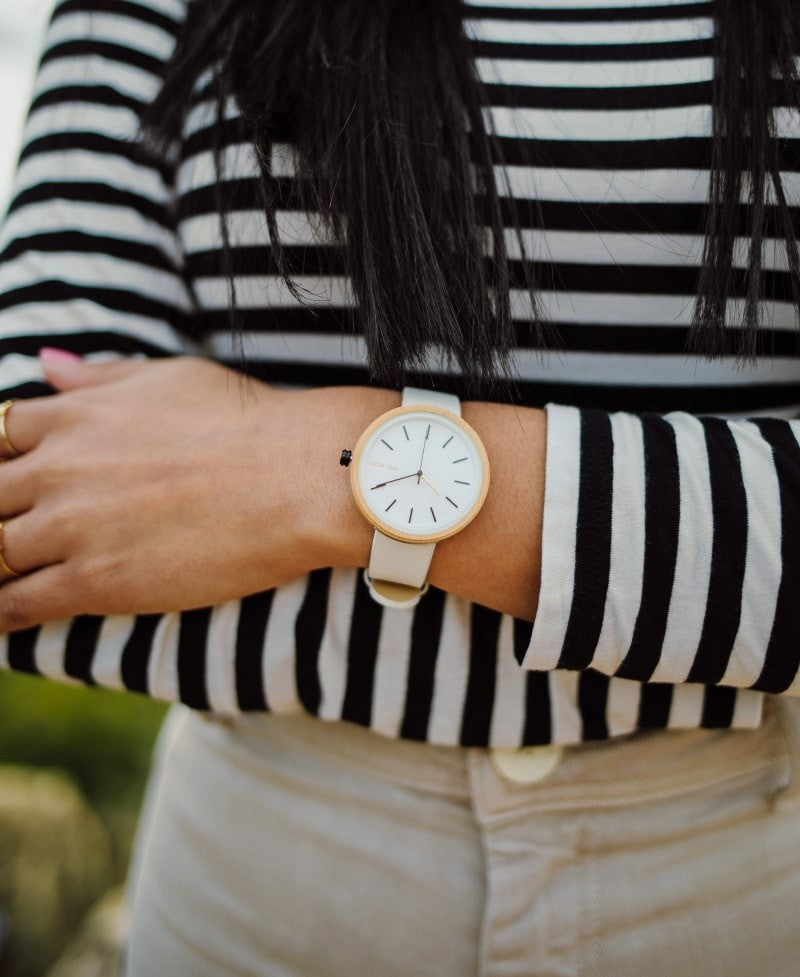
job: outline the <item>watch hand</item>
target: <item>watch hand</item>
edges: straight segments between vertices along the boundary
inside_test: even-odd
[[[422,477],[435,492],[441,496],[445,494],[423,473],[421,477]]]
[[[423,447],[419,465],[419,469],[417,473],[417,484],[419,484],[422,476],[422,466],[426,447],[428,438],[430,433],[430,423],[427,427],[425,438],[423,443]]]
[[[377,484],[371,487],[371,491],[378,488],[384,487],[389,484],[412,477],[417,476],[421,473],[415,472],[408,475],[402,476],[395,478],[389,480],[382,483]]]

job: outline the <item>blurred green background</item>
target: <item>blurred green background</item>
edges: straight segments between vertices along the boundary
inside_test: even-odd
[[[124,910],[120,884],[125,876],[155,739],[167,707],[139,695],[66,686],[43,678],[0,672],[0,932],[6,923],[5,951],[0,953],[0,977],[34,977],[115,973],[120,944],[124,941]],[[86,933],[100,905],[107,906],[101,932]]]
[[[166,707],[140,695],[97,689],[75,688],[37,677],[0,672],[0,762],[62,768],[70,773],[98,812],[132,811],[138,807],[149,766],[154,741]]]
[[[166,707],[140,696],[65,686],[44,679],[0,672],[0,977],[96,977],[114,970],[113,955],[125,933],[114,928],[122,913],[118,884],[124,877],[152,749]],[[40,42],[54,0],[0,0],[0,216],[5,210]],[[87,913],[116,884],[117,893],[108,933],[95,932],[95,955],[71,956],[59,970],[58,961],[83,928]]]

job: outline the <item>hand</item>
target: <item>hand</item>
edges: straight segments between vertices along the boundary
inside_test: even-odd
[[[24,575],[0,586],[0,632],[83,613],[118,614],[170,611],[213,604],[282,584],[319,566],[338,565],[325,526],[347,527],[352,502],[325,470],[335,471],[335,449],[353,439],[381,407],[335,400],[336,391],[282,392],[201,359],[179,358],[150,362],[89,363],[61,358],[43,360],[47,378],[60,394],[14,404],[7,417],[8,436],[22,454],[0,466],[0,517],[4,522],[4,551],[9,565]],[[368,530],[357,517],[349,532],[368,551]],[[345,560],[355,566],[351,549]]]

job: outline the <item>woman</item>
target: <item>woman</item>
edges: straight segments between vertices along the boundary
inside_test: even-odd
[[[782,2],[634,3],[581,7],[399,3],[182,4],[181,0],[63,0],[50,27],[5,238],[3,333],[8,397],[2,473],[4,578],[0,616],[9,667],[132,689],[187,704],[167,726],[138,849],[129,974],[793,973],[797,952],[798,713],[795,615],[798,367],[795,325],[800,288],[797,238],[796,14]],[[436,546],[427,578],[432,587],[413,609],[382,608],[363,579],[373,536],[336,461],[381,413],[399,405],[401,385],[463,394],[462,413],[487,447],[492,481],[483,510],[465,530]],[[483,137],[484,103],[495,131]]]

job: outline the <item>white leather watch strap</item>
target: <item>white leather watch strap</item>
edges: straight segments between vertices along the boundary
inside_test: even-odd
[[[402,393],[402,405],[405,406],[418,404],[439,406],[458,416],[461,416],[461,406],[459,398],[454,395],[441,392],[419,389],[421,388],[405,387]]]
[[[395,540],[376,530],[374,536],[369,567],[371,579],[388,580],[414,587],[421,588],[426,580],[435,545],[435,543],[409,543]]]
[[[396,608],[407,608],[415,606],[427,589],[426,579],[436,543],[413,543],[394,540],[375,529],[369,566],[365,573],[365,580],[374,599],[385,606]],[[444,408],[456,415],[461,416],[460,400],[455,395],[407,387],[403,390],[402,405],[432,405]]]

